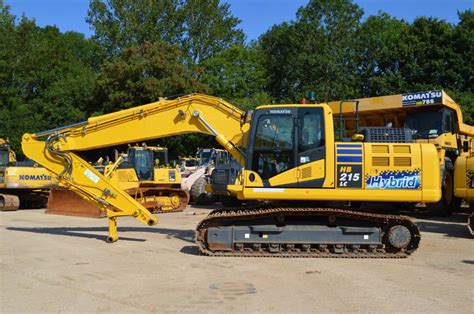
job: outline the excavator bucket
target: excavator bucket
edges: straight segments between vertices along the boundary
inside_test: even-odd
[[[14,195],[0,194],[0,211],[15,211],[19,209],[20,201],[18,196]]]
[[[100,218],[105,217],[105,213],[97,207],[81,197],[77,194],[69,190],[55,189],[51,189],[48,200],[48,205],[45,213],[49,214],[53,214],[71,216],[87,217],[96,218]]]

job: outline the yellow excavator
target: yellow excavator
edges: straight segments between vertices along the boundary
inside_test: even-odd
[[[260,106],[254,112],[244,112],[220,98],[197,94],[168,99],[96,117],[77,124],[33,134],[24,134],[21,145],[25,154],[57,175],[62,184],[88,201],[97,205],[109,218],[108,242],[117,241],[117,217],[131,216],[149,226],[156,225],[157,219],[149,211],[78,155],[80,151],[194,132],[212,135],[243,167],[237,180],[227,188],[241,200],[266,200],[271,202],[256,206],[213,211],[197,225],[196,242],[203,254],[218,256],[353,257],[405,257],[417,249],[420,239],[419,231],[415,223],[407,217],[376,212],[362,212],[340,208],[318,206],[319,201],[437,202],[441,196],[440,179],[440,165],[435,145],[426,143],[360,142],[362,136],[356,134],[350,142],[337,142],[334,135],[333,112],[327,104],[308,105],[286,104]]]
[[[463,198],[468,202],[472,202],[472,198],[459,192],[459,187],[465,185],[466,158],[474,155],[474,127],[464,123],[460,106],[443,90],[432,90],[419,92],[364,98],[347,101],[340,101],[328,102],[331,108],[340,121],[338,136],[342,138],[357,133],[363,134],[366,138],[370,137],[378,141],[397,140],[396,132],[404,137],[409,137],[411,142],[418,143],[432,143],[436,147],[441,166],[442,198],[437,202],[426,205],[433,214],[443,216],[459,209]]]
[[[181,188],[182,181],[178,169],[169,167],[168,148],[142,145],[144,146],[132,146],[128,148],[127,153],[118,155],[115,162],[104,165],[100,162],[96,163],[95,168],[108,179],[111,183],[127,193],[143,206],[153,213],[163,213],[183,211],[189,202],[189,193]],[[75,193],[65,188],[51,190],[49,197],[46,213],[53,214],[63,214],[87,217],[101,217],[105,214],[93,203],[88,202]]]
[[[56,186],[55,180],[51,175],[51,173],[44,168],[31,161],[25,161],[21,162],[17,161],[15,153],[11,148],[7,137],[0,136],[0,211],[12,211],[20,208],[39,208],[43,207],[47,199],[47,191],[51,188]]]

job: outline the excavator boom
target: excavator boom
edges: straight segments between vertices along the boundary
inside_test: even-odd
[[[215,136],[217,141],[229,151],[236,159],[242,159],[241,146],[243,135],[240,122],[243,113],[237,108],[219,98],[197,94],[193,94],[171,100],[163,99],[157,102],[96,117],[89,118],[87,121],[64,127],[34,134],[24,134],[22,142],[22,147],[25,155],[42,165],[58,177],[60,183],[98,207],[109,219],[109,234],[108,241],[113,242],[117,240],[116,218],[120,216],[131,216],[148,225],[153,225],[157,223],[157,219],[144,207],[135,201],[130,195],[113,185],[110,181],[74,152],[93,149],[193,132],[209,134]]]

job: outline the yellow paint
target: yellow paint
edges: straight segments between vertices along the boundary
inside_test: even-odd
[[[474,187],[472,186],[474,179],[474,155],[469,157],[458,157],[455,164],[454,179],[455,191],[454,189],[455,196],[463,198],[470,203],[474,203]]]

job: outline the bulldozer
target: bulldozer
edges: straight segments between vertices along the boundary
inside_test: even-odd
[[[435,145],[440,163],[440,180],[442,184],[442,198],[437,202],[427,204],[428,210],[433,214],[439,216],[445,216],[459,209],[464,198],[469,202],[467,198],[457,195],[458,184],[464,184],[465,179],[455,179],[455,172],[463,173],[456,176],[460,177],[465,174],[464,170],[457,171],[459,157],[461,162],[465,165],[465,158],[474,155],[474,127],[464,123],[460,106],[443,90],[432,90],[419,92],[355,99],[347,101],[336,101],[328,103],[338,120],[338,131],[336,135],[341,139],[359,133],[369,141],[378,141],[397,140],[401,138],[408,138],[411,143],[430,143]],[[380,160],[381,165],[389,160]]]
[[[56,182],[49,171],[32,161],[24,161],[20,162],[16,160],[16,154],[11,148],[8,137],[0,136],[0,211],[13,211],[22,208],[42,208],[46,204],[47,196],[47,191],[51,188],[56,186]]]
[[[440,164],[436,147],[430,143],[413,143],[408,141],[360,142],[361,135],[357,134],[349,141],[335,140],[334,113],[328,104],[284,104],[259,106],[253,111],[244,112],[221,98],[198,94],[163,99],[156,102],[100,116],[90,118],[86,121],[56,129],[23,136],[22,147],[25,154],[54,173],[67,188],[98,207],[108,218],[109,225],[108,242],[118,241],[117,218],[128,215],[151,227],[159,221],[150,211],[78,155],[81,151],[189,133],[209,134],[243,166],[235,183],[227,186],[228,190],[240,200],[267,200],[261,205],[211,211],[196,227],[196,244],[202,253],[213,256],[333,257],[399,258],[408,256],[418,248],[421,237],[417,226],[408,216],[384,214],[380,211],[363,212],[344,208],[318,206],[323,201],[411,202],[437,203],[441,197]]]
[[[181,177],[178,169],[169,167],[167,148],[161,147],[144,146],[129,146],[127,153],[118,155],[115,162],[104,165],[100,162],[95,163],[94,168],[106,177],[115,185],[127,193],[143,206],[153,213],[163,213],[183,211],[189,202],[189,194],[181,188]],[[51,190],[46,213],[88,217],[104,217],[103,212],[94,204],[88,202],[63,186],[63,188]]]

